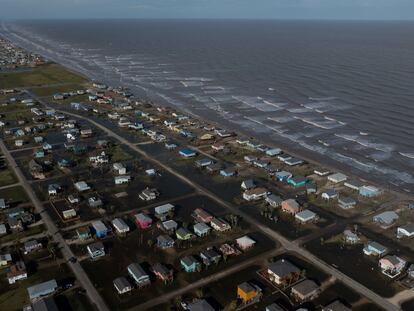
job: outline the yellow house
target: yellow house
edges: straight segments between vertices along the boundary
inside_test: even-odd
[[[246,282],[243,283],[238,285],[237,292],[237,297],[243,301],[243,303],[248,303],[257,298],[261,292],[261,289],[256,286]]]
[[[207,133],[203,135],[200,137],[200,140],[209,140],[214,139],[214,136],[211,134]]]

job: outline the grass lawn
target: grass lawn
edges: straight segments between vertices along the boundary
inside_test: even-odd
[[[96,311],[98,310],[89,300],[84,292],[80,289],[74,289],[61,294],[60,294],[55,297],[55,301],[59,309],[63,311]]]
[[[128,160],[132,158],[131,154],[127,153],[121,146],[113,146],[115,147],[108,148],[106,151],[107,153],[110,157],[112,162],[124,161]]]
[[[17,181],[17,179],[15,175],[11,170],[7,169],[0,171],[0,187],[5,186],[16,183]]]
[[[1,244],[6,243],[12,241],[16,241],[22,238],[27,237],[32,235],[36,235],[41,233],[46,230],[45,229],[44,225],[40,225],[36,226],[30,227],[28,229],[22,232],[14,233],[10,234],[0,237],[0,242]]]
[[[33,69],[33,71],[29,72],[8,73],[0,74],[0,83],[3,88],[12,88],[23,87],[38,86],[50,84],[63,83],[82,83],[86,82],[85,79],[75,74],[68,71],[62,67],[56,64],[48,64]]]
[[[14,104],[9,104],[5,105],[5,104],[0,105],[0,113],[7,113],[14,112],[20,110],[28,110],[28,107],[19,103],[12,103]]]
[[[21,281],[19,281],[15,284],[9,285],[5,276],[6,272],[3,268],[0,273],[0,310],[15,311],[22,310],[23,306],[29,303],[29,299],[27,291],[27,287],[53,279],[58,281],[71,276],[69,268],[65,265],[59,266],[55,265],[49,266],[41,268],[32,275],[29,275],[28,279]]]
[[[29,201],[28,197],[24,189],[20,186],[15,186],[17,187],[12,187],[0,190],[0,198],[4,198],[8,204],[13,204],[24,203],[29,202]]]
[[[66,85],[61,85],[49,87],[34,88],[30,90],[38,96],[52,96],[57,93],[62,93],[74,91],[84,88],[81,85],[77,84],[68,84]]]

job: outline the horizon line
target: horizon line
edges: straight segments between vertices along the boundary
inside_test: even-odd
[[[102,20],[154,20],[177,21],[181,20],[194,21],[213,20],[222,21],[309,21],[352,22],[414,22],[414,18],[412,19],[378,18],[361,19],[357,18],[343,18],[339,19],[331,18],[276,18],[232,17],[201,17],[197,18],[185,17],[119,17],[61,17],[63,18],[55,17],[13,18],[0,18],[0,22],[13,21],[47,21],[47,20],[51,21],[62,20],[60,21],[69,20],[89,20],[93,21]]]

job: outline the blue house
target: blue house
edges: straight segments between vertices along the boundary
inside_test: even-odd
[[[108,233],[108,229],[102,221],[99,220],[97,221],[92,222],[92,227],[94,228],[95,232],[97,238],[102,238],[106,237]]]
[[[303,187],[305,186],[308,181],[305,177],[300,176],[296,176],[298,177],[289,178],[287,182],[291,185],[296,188]]]
[[[173,150],[178,147],[177,146],[177,145],[173,143],[165,143],[165,148],[168,150]]]
[[[380,190],[377,188],[373,186],[361,186],[359,190],[359,194],[364,197],[374,197],[379,195],[380,194]]]
[[[17,218],[24,214],[25,212],[23,208],[21,207],[15,207],[7,210],[7,214],[8,218]]]
[[[174,247],[175,242],[170,236],[166,235],[161,235],[157,237],[157,246],[162,249],[166,249]]]
[[[287,180],[292,177],[292,174],[289,172],[283,171],[279,171],[281,172],[276,172],[275,176],[277,180],[282,182]]]
[[[43,158],[45,155],[45,151],[43,150],[37,150],[35,153],[35,158]]]
[[[224,177],[231,177],[236,175],[236,171],[233,169],[224,169],[220,170],[220,175]]]
[[[197,236],[202,237],[208,235],[211,229],[209,226],[204,223],[196,223],[193,228],[194,232]]]
[[[187,148],[188,149],[183,149],[179,151],[179,154],[184,157],[187,158],[188,158],[196,156],[196,152],[191,149]]]
[[[369,241],[365,246],[363,250],[363,252],[367,255],[381,256],[387,252],[387,248],[381,244],[377,242],[373,241]]]
[[[69,161],[65,159],[59,159],[57,162],[57,163],[60,168],[64,168],[69,166]]]
[[[180,261],[181,265],[185,271],[185,272],[189,273],[196,272],[198,267],[200,266],[200,263],[192,256],[186,256],[180,259]]]

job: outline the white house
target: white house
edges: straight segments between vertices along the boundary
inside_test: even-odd
[[[0,255],[0,267],[5,266],[6,266],[12,263],[12,258],[11,254],[7,253],[8,254]]]
[[[266,188],[262,188],[258,187],[260,188],[254,188],[243,192],[243,198],[247,201],[253,201],[262,199],[266,198],[267,194],[269,194],[269,193]]]
[[[114,182],[116,185],[127,184],[131,181],[131,176],[128,176],[124,175],[122,176],[115,176],[114,178]]]
[[[399,238],[406,237],[410,237],[414,236],[414,224],[406,224],[408,225],[401,226],[397,228],[397,237]]]
[[[114,286],[119,294],[123,294],[131,291],[132,290],[132,286],[128,280],[124,277],[119,277],[113,281]]]
[[[87,246],[87,250],[91,258],[94,259],[105,256],[105,250],[104,246],[102,242],[96,242]]]
[[[345,174],[339,173],[335,173],[331,175],[329,175],[327,179],[331,182],[335,184],[343,182],[347,180],[347,176]]]
[[[15,281],[27,279],[27,273],[25,265],[23,261],[19,261],[17,262],[9,268],[9,270],[7,274],[7,277],[9,284],[13,284],[17,282]]]
[[[295,215],[295,219],[302,223],[305,223],[316,220],[317,216],[318,215],[310,210],[306,209],[296,214]]]
[[[126,167],[121,163],[117,162],[113,164],[113,168],[115,172],[116,171],[119,175],[123,175],[126,174]]]
[[[332,189],[328,189],[324,191],[323,190],[321,197],[326,200],[332,200],[337,198],[338,196],[338,194],[336,190]]]
[[[80,192],[87,191],[91,189],[89,185],[84,181],[79,181],[74,184],[75,188]]]
[[[119,218],[116,218],[112,220],[112,224],[115,229],[116,229],[117,233],[122,234],[124,234],[130,231],[130,229],[129,227],[123,219]]]

